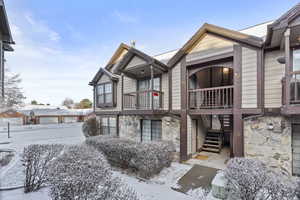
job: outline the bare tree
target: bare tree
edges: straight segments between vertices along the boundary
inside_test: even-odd
[[[65,98],[65,99],[62,103],[62,105],[67,107],[68,108],[72,108],[73,104],[74,106],[74,101],[70,98],[69,97]]]
[[[25,97],[24,97],[22,89],[19,86],[22,80],[20,77],[20,74],[6,73],[5,72],[4,85],[4,89],[5,87],[4,94],[4,99],[2,99],[0,103],[0,107],[5,108],[9,108],[18,105],[22,104]],[[6,68],[6,72],[10,72],[7,70]]]

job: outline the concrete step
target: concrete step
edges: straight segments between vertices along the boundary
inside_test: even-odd
[[[220,153],[220,150],[213,148],[202,147],[202,149],[200,150],[204,151],[216,153]]]
[[[215,148],[219,150],[221,146],[219,144],[215,145],[217,144],[210,144],[204,143],[203,145],[204,147],[208,147]]]
[[[219,137],[214,137],[206,136],[205,140],[214,140],[219,141]]]
[[[220,144],[220,141],[218,140],[207,140],[206,138],[205,143],[219,144]]]

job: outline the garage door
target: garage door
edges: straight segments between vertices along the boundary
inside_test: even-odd
[[[64,123],[73,123],[77,122],[77,117],[64,117]]]
[[[40,124],[57,124],[58,122],[58,117],[40,117]]]
[[[299,176],[300,176],[300,124],[293,124],[292,129],[292,143],[293,161],[293,174]]]
[[[0,126],[7,126],[8,121],[10,124],[10,125],[17,126],[23,125],[23,118],[0,118]]]

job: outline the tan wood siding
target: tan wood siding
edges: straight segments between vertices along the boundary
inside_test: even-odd
[[[161,82],[161,85],[162,83],[161,87],[163,94],[163,107],[166,111],[168,109],[169,103],[169,88],[168,75],[169,74],[166,73],[162,74],[161,79],[162,79]]]
[[[217,49],[206,49],[204,50],[191,53],[189,53],[186,57],[187,62],[188,62],[196,60],[203,59],[215,56],[222,54],[233,52],[233,45],[232,45],[225,47],[221,47]]]
[[[146,62],[146,61],[142,59],[137,56],[134,56],[128,64],[127,63],[126,69],[128,69],[134,67],[138,65],[145,64]]]
[[[126,76],[124,76],[124,93],[136,92],[137,90],[137,80],[130,78]]]
[[[284,56],[284,52],[282,51],[276,50],[278,51],[267,52],[265,55],[265,107],[268,108],[276,108],[281,107],[282,103],[282,87],[281,80],[284,76],[285,70],[284,64],[279,64],[277,60],[278,57]]]
[[[172,70],[172,109],[175,110],[180,110],[181,108],[181,70],[180,61]]]
[[[105,74],[103,74],[100,79],[99,78],[98,84],[103,83],[110,82],[111,81],[109,77]]]
[[[257,51],[250,49],[246,48],[242,48],[242,108],[257,108]]]
[[[201,51],[210,50],[211,52],[215,51],[227,49],[224,47],[232,47],[233,43],[234,42],[209,34],[205,34],[198,42],[190,51],[189,53],[199,52]]]

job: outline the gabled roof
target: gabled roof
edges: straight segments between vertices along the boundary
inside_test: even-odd
[[[97,84],[97,83],[104,74],[108,76],[111,80],[116,81],[119,79],[118,76],[117,76],[113,74],[107,70],[103,68],[100,68],[100,69],[97,73],[93,79],[93,80],[88,84],[92,86],[96,84]]]
[[[205,23],[191,38],[188,42],[184,44],[182,48],[177,52],[173,58],[169,60],[168,65],[170,67],[174,66],[181,58],[182,56],[194,47],[204,34],[208,33],[212,34],[240,43],[246,44],[255,47],[259,48],[263,46],[263,41],[261,38],[249,35],[236,31],[217,26],[210,24]]]
[[[281,34],[282,35],[285,30],[294,19],[300,15],[300,3],[299,3],[293,7],[285,13],[275,21],[272,24],[268,25],[268,31],[265,44],[268,45],[272,42],[271,41],[273,36],[273,32],[276,30],[282,29]]]
[[[167,65],[166,65],[158,60],[146,54],[141,51],[136,49],[136,48],[131,47],[128,52],[123,58],[122,60],[116,68],[114,72],[112,73],[119,73],[124,69],[134,56],[137,56],[142,59],[146,61],[146,64],[150,64],[162,70],[163,71],[167,71],[168,69]]]
[[[121,55],[124,50],[127,50],[127,52],[130,48],[131,47],[123,43],[121,43],[111,58],[105,68],[107,70],[109,70],[114,66],[115,62]]]
[[[0,0],[0,28],[3,35],[3,36],[2,40],[6,43],[11,44],[15,44],[15,42],[13,40],[7,16],[5,7],[4,2],[3,0]]]

